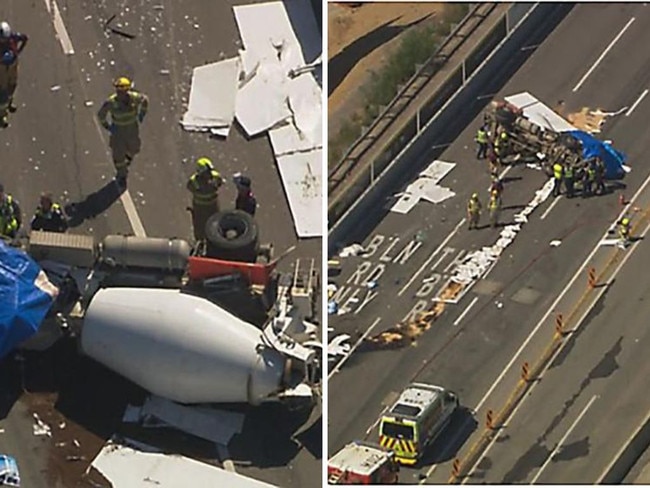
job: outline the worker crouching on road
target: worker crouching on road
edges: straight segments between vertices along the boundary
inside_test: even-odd
[[[631,241],[630,230],[630,219],[626,217],[619,221],[618,226],[618,236],[620,240],[619,247],[625,248],[629,245]]]
[[[255,197],[251,190],[251,179],[240,174],[235,174],[233,180],[237,186],[237,191],[238,191],[235,203],[235,207],[237,210],[241,210],[253,216],[256,214],[257,202]]]
[[[68,227],[67,219],[60,205],[54,202],[51,193],[47,192],[41,194],[39,203],[31,222],[31,230],[54,232],[65,232]]]
[[[103,127],[111,133],[109,142],[116,171],[116,180],[121,186],[125,186],[129,167],[134,157],[140,152],[141,144],[139,133],[139,125],[143,122],[148,110],[148,97],[144,94],[133,90],[132,81],[125,77],[120,77],[114,81],[116,92],[105,101],[98,113],[99,120]],[[111,117],[110,123],[108,119],[109,113]]]
[[[482,207],[477,193],[474,193],[468,202],[467,206],[467,210],[469,225],[469,230],[478,229],[479,220]]]
[[[197,168],[196,172],[191,176],[187,184],[187,189],[191,192],[193,197],[192,204],[192,217],[194,236],[197,241],[205,240],[205,229],[207,221],[213,214],[219,212],[218,196],[218,192],[223,183],[223,180],[218,171],[215,170],[210,159],[203,157],[198,159],[196,164]]]
[[[5,193],[4,190],[4,186],[0,183],[0,237],[11,238],[15,237],[22,224],[22,214],[18,203],[12,196]]]
[[[19,56],[25,47],[29,38],[25,35],[17,32],[13,32],[10,26],[7,22],[0,22],[0,128],[6,128],[8,125],[8,112],[14,112],[18,109],[13,102],[14,93],[17,87],[18,79],[18,72]]]

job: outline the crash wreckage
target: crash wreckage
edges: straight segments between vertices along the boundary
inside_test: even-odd
[[[313,259],[304,274],[300,274],[299,261],[293,274],[285,275],[274,271],[277,261],[270,261],[270,247],[260,255],[256,236],[237,248],[235,241],[209,240],[204,249],[192,249],[188,242],[178,239],[109,235],[97,244],[89,236],[41,232],[34,232],[15,247],[0,242],[0,280],[5,295],[14,297],[0,316],[0,357],[15,348],[45,349],[64,334],[78,337],[81,352],[154,394],[184,404],[241,402],[255,405],[269,401],[313,401],[320,372],[320,348],[313,345],[319,328],[301,317],[313,317],[317,290],[317,274]],[[217,304],[219,296],[240,284],[256,293],[267,306],[269,318],[261,329],[237,317]],[[240,211],[229,211],[219,220],[238,218],[242,216]],[[243,258],[239,262],[236,249]]]

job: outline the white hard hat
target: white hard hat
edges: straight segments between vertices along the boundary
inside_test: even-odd
[[[12,32],[11,29],[10,25],[5,21],[4,21],[0,23],[0,38],[8,38],[10,37]]]

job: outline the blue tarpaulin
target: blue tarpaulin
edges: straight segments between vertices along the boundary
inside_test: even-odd
[[[38,265],[24,251],[9,246],[0,238],[0,359],[15,347],[36,333],[52,305],[58,290],[49,281]]]
[[[16,460],[12,457],[4,455],[0,455],[0,486],[13,487],[17,488],[20,487],[20,477]]]
[[[626,155],[615,149],[609,144],[599,140],[587,133],[582,131],[569,131],[568,133],[581,142],[583,149],[583,157],[587,159],[593,157],[600,157],[604,163],[606,168],[605,179],[617,179],[621,178],[626,174],[622,167],[627,159]]]

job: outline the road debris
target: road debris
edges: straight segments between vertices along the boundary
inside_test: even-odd
[[[562,241],[560,240],[553,240],[550,242],[550,246],[553,247],[559,247],[561,245]]]
[[[365,249],[360,243],[354,243],[350,245],[343,248],[339,253],[339,257],[344,258],[352,256],[357,256],[361,255],[365,253]]]
[[[33,413],[32,415],[34,419],[35,423],[33,425],[33,435],[38,436],[45,435],[51,438],[52,434],[51,431],[51,427],[41,420],[37,413]]]

